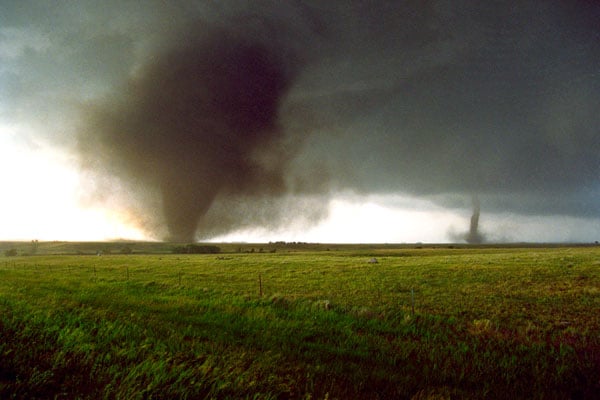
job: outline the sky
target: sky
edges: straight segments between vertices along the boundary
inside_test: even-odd
[[[453,242],[593,242],[600,239],[600,112],[600,2],[577,0],[471,2],[466,0],[398,1],[157,1],[0,1],[0,240],[141,240],[286,241],[374,243]]]

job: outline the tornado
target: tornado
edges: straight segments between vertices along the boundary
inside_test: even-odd
[[[480,206],[480,202],[478,196],[473,196],[472,201],[473,207],[473,211],[470,220],[470,225],[469,230],[465,237],[466,242],[470,244],[479,244],[484,242],[484,237],[479,231]]]
[[[86,127],[79,136],[79,147],[88,168],[101,168],[126,183],[130,189],[140,191],[138,208],[153,221],[163,220],[168,231],[164,239],[179,242],[194,241],[203,217],[219,195],[230,196],[265,194],[272,195],[284,192],[285,154],[277,155],[276,146],[285,136],[279,122],[280,106],[301,67],[292,49],[284,43],[265,39],[266,32],[277,32],[276,28],[266,24],[245,31],[239,27],[202,29],[188,34],[189,43],[175,45],[162,52],[133,75],[120,90],[87,110]]]

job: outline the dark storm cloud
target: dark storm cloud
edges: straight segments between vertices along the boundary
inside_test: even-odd
[[[341,189],[367,193],[404,193],[429,198],[444,206],[469,208],[474,195],[480,200],[482,212],[493,212],[600,217],[600,115],[596,110],[600,100],[600,5],[596,2],[556,0],[511,2],[411,1],[269,2],[78,2],[75,8],[62,3],[52,8],[41,2],[5,2],[0,32],[1,84],[8,91],[0,99],[4,119],[41,121],[38,126],[55,126],[47,121],[57,119],[58,128],[49,133],[77,139],[83,167],[94,172],[96,185],[102,175],[119,182],[123,197],[133,198],[133,208],[150,229],[167,225],[169,237],[182,240],[210,236],[245,227],[291,224],[295,216],[319,217],[325,210],[327,196]],[[78,124],[55,116],[75,115],[70,104],[86,102]]]
[[[357,64],[353,71],[365,71],[340,86],[359,81],[380,91],[378,96],[364,90],[368,112],[361,113],[360,101],[344,112],[354,118],[344,120],[348,124],[341,135],[333,136],[324,131],[320,138],[329,145],[322,147],[340,149],[330,161],[340,187],[352,186],[369,192],[401,190],[432,197],[449,205],[457,192],[468,205],[472,193],[478,193],[484,209],[493,210],[596,216],[600,214],[599,191],[600,161],[600,118],[594,107],[600,100],[600,44],[599,27],[592,22],[598,17],[599,6],[591,3],[549,2],[496,2],[489,4],[467,2],[445,7],[439,2],[424,23],[432,28],[419,41],[403,43],[402,32],[388,30],[395,38],[375,45],[377,57],[357,58],[338,62],[344,65]],[[347,105],[348,92],[332,92],[327,101]],[[380,103],[370,108],[371,97]],[[322,152],[313,158],[324,158],[327,152]],[[381,85],[381,79],[387,79],[388,85]],[[345,60],[341,54],[336,60]]]

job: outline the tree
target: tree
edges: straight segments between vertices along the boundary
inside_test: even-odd
[[[10,257],[17,256],[17,250],[14,248],[10,248],[12,249],[6,249],[4,253],[6,257]]]
[[[31,243],[31,250],[30,254],[33,255],[35,255],[37,253],[38,247],[38,240],[32,240]]]
[[[131,246],[127,245],[126,245],[122,247],[120,252],[122,253],[120,254],[132,254],[133,250]]]

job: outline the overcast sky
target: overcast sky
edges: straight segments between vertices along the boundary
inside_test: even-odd
[[[343,242],[446,241],[465,240],[475,202],[480,202],[480,237],[490,241],[600,241],[600,2],[579,0],[515,1],[220,1],[0,1],[0,177],[3,188],[0,203],[0,239],[101,239],[120,237],[161,239],[284,240]]]

